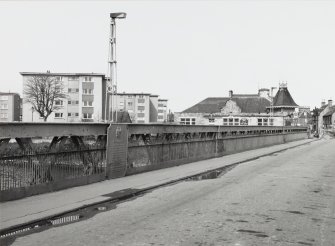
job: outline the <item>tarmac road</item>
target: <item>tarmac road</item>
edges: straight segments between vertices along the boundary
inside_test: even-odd
[[[187,181],[159,189],[133,200],[117,205],[116,209],[100,213],[91,218],[75,223],[53,228],[45,231],[17,238],[13,245],[151,245],[306,245],[335,245],[335,139],[327,139],[314,142],[273,155],[238,165],[230,171],[218,178],[195,181]]]

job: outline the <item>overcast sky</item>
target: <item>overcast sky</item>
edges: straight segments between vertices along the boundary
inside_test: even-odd
[[[89,72],[106,73],[107,69],[109,24],[109,13],[122,11],[128,14],[126,19],[118,20],[117,29],[118,92],[140,92],[158,94],[162,98],[169,99],[169,106],[172,111],[181,111],[208,97],[226,97],[230,89],[237,93],[257,93],[258,88],[277,86],[280,81],[287,81],[289,89],[296,103],[313,107],[320,105],[322,99],[335,99],[335,1],[155,1],[87,1],[55,2],[9,1],[0,3],[0,64],[1,70],[0,91],[22,92],[22,79],[19,72],[38,72],[50,70],[54,72]]]

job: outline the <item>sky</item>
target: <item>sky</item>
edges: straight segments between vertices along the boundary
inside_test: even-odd
[[[320,106],[322,100],[335,99],[335,1],[166,1],[0,1],[0,66],[1,70],[0,91],[8,91],[22,93],[22,78],[19,72],[66,72],[71,73],[84,72],[107,73],[109,26],[109,12],[127,12],[127,19],[117,20],[118,92],[152,93],[169,100],[168,105],[173,112],[179,112],[209,97],[227,97],[230,89],[239,94],[256,94],[260,88],[278,87],[279,83],[285,81],[291,94],[298,105],[311,107]]]

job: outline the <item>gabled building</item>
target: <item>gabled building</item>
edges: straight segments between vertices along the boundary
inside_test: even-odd
[[[234,126],[243,125],[266,126],[282,126],[286,124],[288,115],[296,110],[299,106],[294,101],[287,88],[287,84],[280,84],[280,88],[274,98],[273,108],[271,102],[270,90],[265,88],[259,90],[257,94],[234,94],[233,91],[229,91],[229,97],[210,97],[179,113],[175,113],[175,121],[181,124],[192,125],[226,125]]]

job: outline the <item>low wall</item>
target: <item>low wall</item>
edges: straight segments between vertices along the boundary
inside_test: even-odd
[[[111,178],[120,177],[163,168],[179,165],[211,158],[220,157],[225,155],[274,145],[304,139],[308,137],[308,133],[306,128],[296,127],[231,127],[205,126],[170,126],[158,125],[154,126],[134,125],[122,125],[123,129],[128,135],[126,146],[121,141],[118,147],[113,146],[113,156],[119,161],[114,163],[107,161],[110,167],[117,166],[117,170],[121,169],[124,171],[119,175],[107,175]],[[124,160],[120,162],[116,149],[124,156],[125,150],[119,147],[127,148],[127,155]],[[112,134],[115,134],[115,125],[112,129]],[[109,136],[109,138],[114,138],[117,136]],[[119,163],[123,163],[121,168]]]

